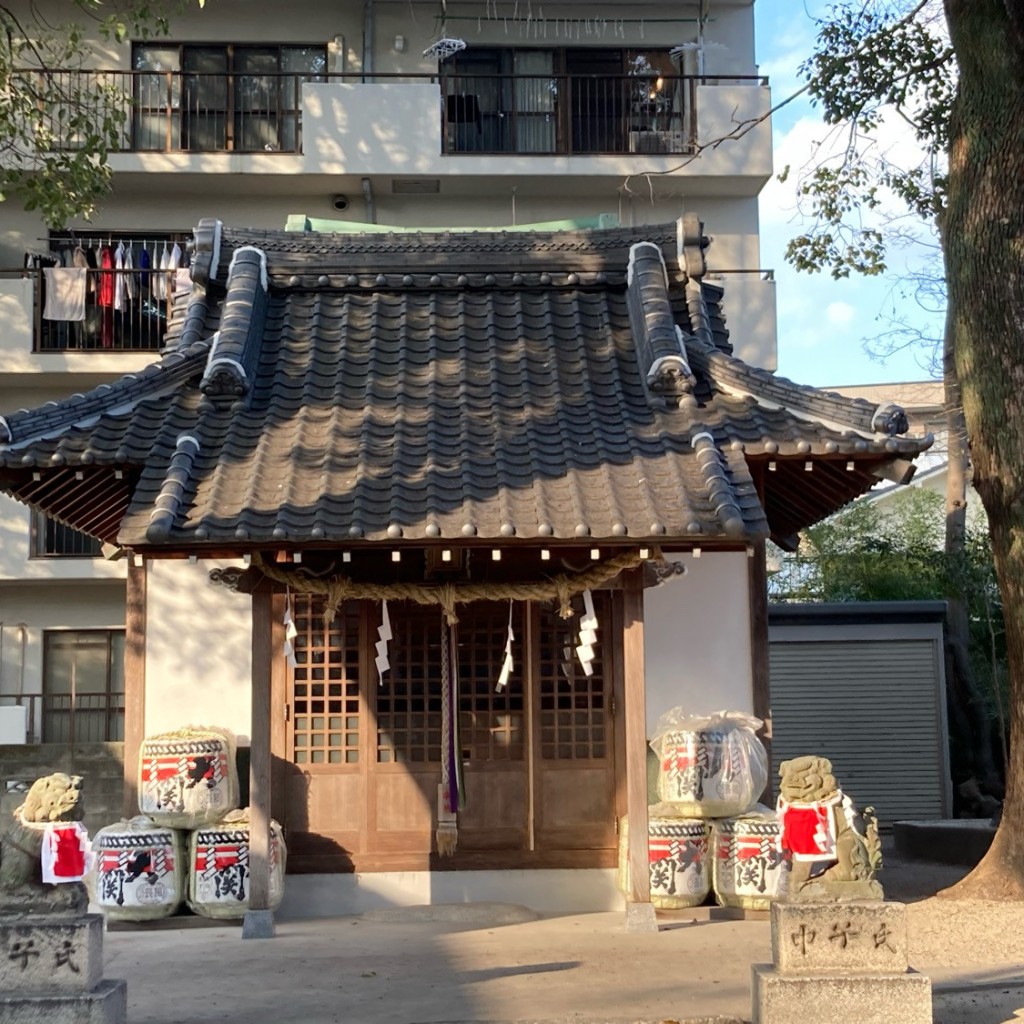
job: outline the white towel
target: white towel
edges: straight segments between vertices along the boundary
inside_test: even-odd
[[[124,311],[126,302],[126,278],[122,272],[125,268],[125,248],[123,242],[118,244],[115,253],[114,269],[118,272],[115,276],[114,298],[113,307],[119,311]]]
[[[174,273],[174,294],[190,291],[192,286],[191,275],[191,270],[187,267],[178,267]]]
[[[86,269],[57,267],[44,269],[46,284],[46,299],[43,315],[43,319],[69,322],[85,320],[86,281],[87,273]]]

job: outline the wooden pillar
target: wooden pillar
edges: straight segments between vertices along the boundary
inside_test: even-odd
[[[755,542],[752,555],[748,560],[748,576],[753,713],[765,723],[759,734],[768,754],[769,762],[769,780],[766,790],[758,799],[763,803],[772,805],[771,751],[772,733],[770,698],[768,612],[766,545],[764,541]]]
[[[128,558],[126,594],[124,676],[125,687],[124,738],[124,817],[129,818],[139,814],[138,795],[138,773],[140,748],[145,735],[147,567],[140,557],[140,565],[135,564],[135,555],[129,551]]]
[[[252,709],[251,722],[249,826],[249,908],[243,921],[242,938],[271,938],[274,934],[273,914],[269,907],[270,868],[271,768],[271,720],[272,660],[279,653],[272,646],[272,622],[273,588],[270,579],[261,579],[252,593]]]
[[[623,656],[626,750],[627,806],[630,891],[627,897],[626,931],[657,931],[657,926],[653,907],[650,901],[650,875],[648,833],[646,702],[644,662],[643,575],[640,569],[623,574]]]

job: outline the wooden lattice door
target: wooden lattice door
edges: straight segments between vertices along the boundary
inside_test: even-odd
[[[439,610],[396,601],[391,607],[390,668],[379,681],[372,657],[380,606],[374,602],[346,602],[330,627],[324,627],[321,600],[303,596],[293,598],[295,667],[283,673],[285,727],[275,751],[282,805],[274,813],[287,826],[291,871],[414,870],[438,865],[433,850],[442,743],[441,660],[442,619]],[[459,846],[451,867],[588,866],[608,862],[614,848],[615,793],[612,700],[613,659],[603,655],[599,641],[590,677],[585,674],[576,655],[578,620],[562,620],[551,607],[517,603],[511,607],[516,667],[504,688],[497,687],[509,625],[508,602],[479,602],[459,608],[458,644],[460,745],[466,788],[466,806],[459,816]],[[612,632],[607,595],[596,595],[604,641]]]
[[[365,610],[359,602],[345,602],[329,627],[323,621],[323,601],[306,594],[293,597],[293,616],[297,632],[293,645],[296,666],[286,673],[284,749],[277,752],[276,766],[284,776],[282,791],[284,806],[274,811],[286,827],[290,849],[290,870],[332,871],[352,869],[359,854],[365,849],[366,821],[366,779],[368,762],[372,754],[366,701]]]
[[[609,652],[613,628],[610,594],[594,594],[600,629],[589,676],[584,670],[576,653],[578,619],[563,620],[551,604],[537,607],[538,637],[534,658],[536,669],[534,725],[536,736],[534,820],[536,846],[542,850],[591,850],[590,864],[603,863],[616,844],[615,813],[614,661]]]

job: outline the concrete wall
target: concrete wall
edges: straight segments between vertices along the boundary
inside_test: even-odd
[[[284,919],[345,916],[394,907],[486,901],[524,905],[541,913],[591,913],[623,910],[623,897],[617,886],[615,868],[598,869],[541,869],[490,871],[378,872],[372,873],[289,875],[278,916]]]
[[[645,656],[648,734],[652,734],[659,715],[678,705],[697,715],[725,709],[753,712],[753,691],[749,621],[748,558],[745,552],[718,553],[705,551],[699,559],[689,555],[672,557],[686,565],[687,575],[645,592]]]
[[[0,745],[0,796],[5,788],[4,783],[30,782],[57,771],[83,776],[84,821],[91,836],[99,829],[121,819],[123,810],[123,743],[77,744],[74,748],[62,744]],[[12,810],[22,802],[24,795],[11,793],[4,802],[4,810]]]
[[[251,728],[251,598],[209,583],[208,574],[212,569],[235,563],[205,560],[192,564],[186,560],[154,560],[148,562],[145,731],[148,735],[188,725],[218,725],[232,730],[241,742],[247,744]]]
[[[485,0],[456,12],[453,8],[446,28],[447,34],[465,39],[470,46],[493,45],[534,47],[587,46],[658,48],[696,40],[696,3],[640,2],[624,0],[621,14],[631,20],[619,23],[606,11],[596,12],[587,0],[563,0],[559,3],[532,5],[533,22],[508,22],[504,16],[512,13],[512,1],[500,3],[502,17],[488,17]],[[364,1],[340,0],[329,4],[319,0],[292,0],[286,5],[256,4],[248,0],[218,0],[200,11],[192,4],[171,20],[170,38],[179,41],[202,41],[332,43],[332,70],[354,72],[362,68]],[[422,50],[438,36],[437,3],[377,3],[373,37],[374,70],[410,73],[437,72],[437,62],[422,58]],[[753,4],[715,3],[706,30],[706,74],[754,74]],[[96,66],[129,68],[130,46],[110,42],[98,44]],[[40,0],[36,5],[52,25],[78,19],[89,33],[87,19],[70,15],[65,0]],[[8,6],[23,14],[28,5],[27,0],[17,0]],[[395,36],[404,37],[404,52],[395,49]],[[567,18],[573,25],[567,35],[567,26],[554,23]],[[458,13],[469,15],[468,20],[457,20]],[[676,22],[643,20],[675,18]],[[591,33],[586,32],[585,21],[591,21]],[[518,5],[525,20],[525,5]]]

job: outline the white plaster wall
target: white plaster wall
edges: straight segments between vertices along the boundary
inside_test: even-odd
[[[481,177],[489,179],[560,175],[628,177],[646,172],[671,173],[673,178],[730,177],[724,190],[739,194],[756,194],[772,169],[770,122],[763,122],[734,144],[718,146],[689,161],[666,155],[545,156],[509,154],[444,156],[441,151],[441,115],[437,84],[379,82],[310,84],[303,85],[303,172],[316,174]],[[763,116],[770,107],[770,89],[749,84],[697,86],[695,101],[698,118],[698,139],[708,141],[725,135],[739,124]],[[754,186],[739,179],[757,179]]]
[[[21,583],[0,585],[0,695],[9,696],[38,694],[42,692],[43,632],[52,629],[123,629],[125,621],[124,585],[116,581],[43,583]]]
[[[652,735],[659,715],[679,705],[694,714],[706,714],[725,709],[753,713],[753,688],[749,623],[748,558],[746,552],[703,552],[699,559],[689,554],[670,556],[686,565],[687,575],[644,593],[646,701],[648,736]]]
[[[724,287],[723,307],[729,332],[735,355],[749,364],[773,371],[777,368],[776,293],[775,280],[756,273],[732,274],[716,277],[713,273],[708,276],[709,281]]]
[[[217,0],[200,9],[196,3],[184,4],[171,18],[169,38],[175,41],[234,42],[324,43],[339,37],[342,44],[351,47],[352,59],[357,60],[361,44],[363,0],[338,0],[329,4],[321,0],[291,0],[286,4],[272,2],[256,3],[251,0]],[[76,22],[84,29],[86,36],[95,38],[93,23],[64,0],[37,0],[35,6],[51,25]],[[131,45],[97,40],[94,44],[96,58],[90,66],[105,68],[129,68]],[[23,13],[29,6],[26,0],[16,0],[8,6]],[[178,5],[165,5],[174,13]]]
[[[83,580],[125,580],[126,564],[124,558],[114,561],[103,558],[30,558],[31,534],[31,513],[28,507],[5,495],[0,495],[0,580],[49,580],[60,581]]]
[[[5,350],[30,352],[32,345],[35,284],[33,278],[0,277],[0,322],[4,326],[0,338],[0,344]],[[0,267],[5,265],[0,260]]]
[[[190,561],[165,559],[147,561],[147,618],[145,730],[148,735],[191,724],[222,726],[232,730],[243,744],[248,743],[251,726],[251,598],[209,583],[208,573],[213,569],[238,563],[209,560]]]

